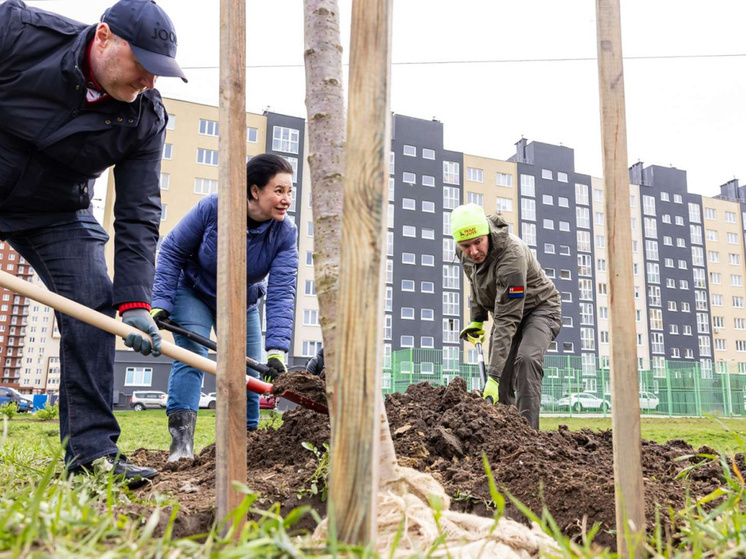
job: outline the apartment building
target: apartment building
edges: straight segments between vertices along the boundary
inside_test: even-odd
[[[519,234],[534,252],[548,275],[554,282],[561,294],[563,328],[555,341],[550,344],[549,354],[580,355],[582,370],[595,373],[598,354],[596,339],[596,302],[598,294],[606,294],[607,286],[596,281],[596,267],[594,263],[596,251],[605,247],[605,234],[599,233],[594,236],[593,223],[602,224],[603,214],[596,212],[590,176],[575,171],[574,149],[521,139],[516,145],[516,154],[509,159],[517,163],[520,187]]]
[[[24,350],[29,300],[24,297],[4,288],[0,288],[0,358],[3,364],[0,379],[0,384],[22,390],[21,375],[24,354]],[[28,281],[33,273],[29,264],[6,242],[0,242],[0,269],[17,277]]]
[[[702,233],[702,196],[687,193],[686,171],[653,165],[645,168],[641,162],[630,167],[630,181],[640,187],[641,204],[635,217],[641,219],[644,243],[645,278],[647,299],[651,360],[651,368],[655,376],[663,375],[666,359],[700,361],[704,376],[712,376],[712,344],[709,309],[707,301],[707,266],[703,257],[704,245]]]
[[[587,372],[583,388],[596,391],[596,369],[609,370],[610,327],[604,180],[577,171],[572,148],[522,139],[515,144],[515,154],[504,160],[444,149],[444,124],[397,114],[393,116],[388,193],[385,283],[383,290],[383,385],[390,383],[392,366],[421,374],[457,372],[460,362],[476,363],[476,349],[458,339],[459,330],[469,321],[469,288],[457,258],[450,230],[450,212],[458,205],[469,201],[483,206],[488,214],[499,213],[529,245],[562,294],[563,328],[547,355]],[[641,371],[653,370],[653,377],[663,377],[670,361],[697,365],[704,380],[723,370],[746,373],[745,253],[746,189],[733,180],[720,187],[720,194],[713,198],[688,193],[685,170],[638,163],[630,167],[630,200],[638,364]],[[294,167],[295,196],[290,216],[298,224],[299,268],[294,331],[289,365],[301,365],[323,345],[315,286],[313,254],[314,233],[308,165],[305,158],[306,129],[302,118],[269,113],[247,115],[247,156],[269,151],[286,157]],[[161,240],[202,197],[218,190],[218,107],[164,99],[170,118],[161,171]],[[40,330],[45,310],[32,306],[35,331],[26,327],[25,301],[0,289],[0,357],[7,359],[2,382],[29,391],[58,389],[58,351],[46,346],[47,363],[38,362],[42,338],[54,345],[55,335]],[[119,343],[116,359],[116,400],[122,405],[132,390],[144,387],[165,390],[171,359],[139,356]],[[442,357],[393,363],[392,353],[404,349],[443,350]],[[113,192],[111,188],[105,199],[104,226],[113,234]],[[0,247],[0,266],[15,265],[8,246]],[[204,391],[213,391],[214,378],[206,376]],[[20,354],[24,345],[34,348],[34,356]],[[109,243],[107,254],[111,270],[114,245]],[[29,273],[27,264],[21,262],[17,274]],[[45,327],[54,328],[50,314]]]
[[[20,378],[20,391],[29,394],[38,394],[58,392],[60,387],[59,360],[59,340],[60,336],[53,309],[35,301],[29,301],[27,323],[24,341],[24,353]],[[30,282],[42,288],[46,289],[38,275],[34,271]]]

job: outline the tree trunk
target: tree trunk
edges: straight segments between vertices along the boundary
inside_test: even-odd
[[[341,222],[344,180],[346,121],[338,6],[336,0],[305,0],[305,37],[306,99],[309,147],[308,161],[311,173],[312,194],[311,199],[314,222],[314,263],[315,281],[324,343],[325,365],[328,373],[333,367],[336,351],[335,337],[341,233]],[[335,397],[332,384],[326,384],[330,410],[335,410]]]

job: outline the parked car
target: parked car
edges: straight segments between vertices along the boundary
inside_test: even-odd
[[[557,408],[568,409],[572,408],[575,412],[580,412],[584,410],[598,410],[605,412],[609,410],[611,406],[610,401],[600,398],[593,393],[582,392],[564,396],[556,401]]]
[[[22,394],[15,389],[10,387],[0,387],[0,405],[14,402],[17,404],[19,412],[28,412],[33,410],[32,400]]]
[[[658,397],[654,393],[645,391],[641,391],[639,395],[639,405],[641,410],[655,410],[658,406],[660,402]]]
[[[199,408],[205,408],[213,410],[216,408],[216,400],[215,393],[210,393],[210,395],[201,392],[199,403]]]
[[[156,408],[165,407],[167,397],[166,393],[159,391],[134,391],[130,399],[130,407],[136,411],[142,411],[149,408]]]
[[[553,410],[557,408],[557,399],[553,396],[549,394],[541,394],[541,400],[540,405],[542,409],[546,409]]]
[[[260,409],[275,409],[277,402],[278,398],[273,395],[266,394],[262,394],[259,399]]]

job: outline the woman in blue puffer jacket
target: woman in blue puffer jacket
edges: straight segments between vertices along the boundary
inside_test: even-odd
[[[289,349],[291,339],[298,259],[296,226],[286,216],[292,200],[292,167],[284,158],[270,154],[254,156],[247,164],[247,302],[249,309],[247,316],[247,355],[259,361],[261,330],[256,303],[264,293],[263,279],[269,274],[266,290],[266,306],[267,326],[265,346],[268,358],[267,365],[279,373],[285,370],[284,355]],[[169,317],[186,328],[208,338],[216,323],[217,255],[217,195],[210,195],[201,200],[176,226],[163,241],[158,257],[153,292],[152,312],[154,319]],[[167,411],[169,428],[172,438],[169,461],[193,457],[193,438],[204,372],[174,360],[169,378]],[[259,415],[259,395],[247,392],[247,430],[257,429]],[[179,335],[174,335],[176,345],[207,356],[207,349]],[[259,375],[247,369],[248,374]]]

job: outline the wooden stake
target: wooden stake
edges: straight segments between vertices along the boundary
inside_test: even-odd
[[[219,353],[217,362],[216,489],[218,519],[222,519],[240,504],[243,496],[231,486],[235,480],[245,485],[247,479],[246,460],[246,389],[245,372],[246,338],[246,229],[247,223],[245,82],[246,50],[245,29],[246,23],[245,0],[221,0],[220,27],[220,105],[218,240],[217,329]]]
[[[367,545],[375,541],[378,480],[381,390],[380,385],[380,347],[382,320],[381,293],[384,269],[381,250],[385,237],[384,209],[387,202],[391,115],[389,111],[391,23],[391,0],[354,0],[352,13],[347,148],[337,326],[337,352],[332,383],[338,399],[331,416],[332,428],[330,470],[329,520],[339,539],[350,544]]]
[[[600,103],[604,166],[606,225],[608,243],[610,318],[612,413],[614,468],[616,493],[617,546],[620,557],[641,557],[645,531],[644,494],[641,460],[641,439],[638,378],[636,348],[636,326],[632,261],[632,249],[623,65],[619,0],[596,0]]]

